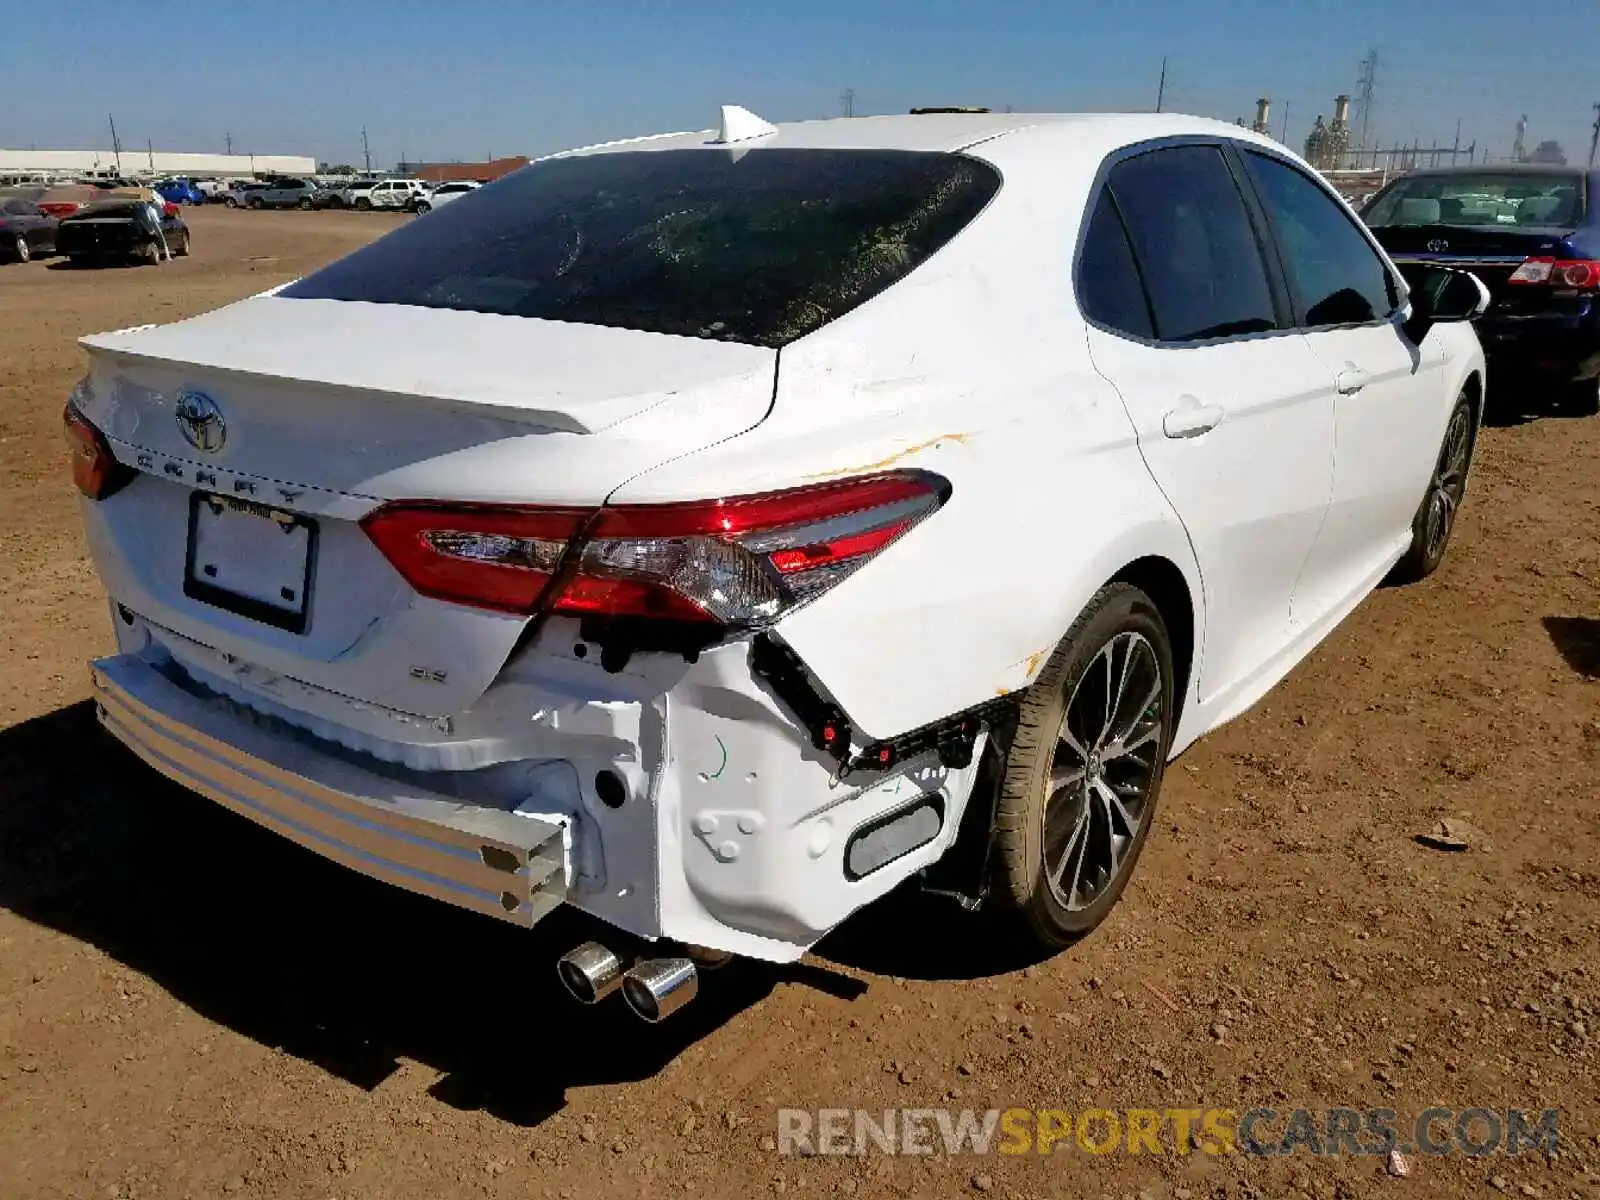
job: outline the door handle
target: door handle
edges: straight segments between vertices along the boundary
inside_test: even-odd
[[[1162,426],[1163,432],[1168,438],[1181,439],[1201,436],[1216,427],[1224,419],[1225,411],[1220,405],[1190,403],[1169,411],[1163,417]]]
[[[1350,364],[1336,376],[1336,389],[1339,394],[1344,395],[1355,394],[1365,387],[1369,379],[1368,373],[1360,367]]]

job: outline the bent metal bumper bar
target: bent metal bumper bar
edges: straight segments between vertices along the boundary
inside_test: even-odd
[[[566,893],[563,827],[546,819],[473,806],[368,771],[306,745],[268,737],[248,722],[182,689],[135,655],[120,655],[90,664],[99,720],[115,736],[160,773],[312,851],[372,878],[526,927],[561,905]]]

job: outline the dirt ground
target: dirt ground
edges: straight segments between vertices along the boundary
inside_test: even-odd
[[[705,980],[700,999],[660,1028],[644,1026],[616,1003],[585,1011],[558,991],[552,964],[585,930],[560,917],[527,934],[354,877],[159,779],[96,729],[83,664],[112,645],[103,599],[86,559],[58,426],[63,400],[80,370],[79,334],[193,314],[279,283],[358,245],[404,217],[207,210],[194,214],[195,257],[159,267],[73,272],[49,263],[0,266],[0,1028],[0,1198],[626,1196],[689,1195],[1128,1197],[1600,1196],[1600,682],[1600,421],[1505,415],[1482,435],[1472,488],[1447,566],[1422,586],[1380,590],[1258,709],[1195,747],[1170,771],[1157,830],[1125,900],[1098,934],[1056,959],[1029,965],[948,901],[909,895],[858,917],[795,969],[740,964]],[[1559,1153],[1414,1158],[1410,1178],[1388,1178],[1384,1157],[1089,1154],[1071,1144],[1053,1155],[781,1157],[774,1148],[778,1108],[1317,1108],[1396,1109],[1401,1128],[1433,1106],[1560,1110]],[[1466,820],[1471,849],[1451,854],[1414,841],[1443,818]],[[1511,378],[1491,380],[1510,412],[1535,405]]]

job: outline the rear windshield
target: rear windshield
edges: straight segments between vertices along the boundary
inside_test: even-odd
[[[390,303],[523,316],[773,346],[783,346],[845,313],[901,279],[954,236],[995,194],[1001,182],[993,169],[973,159],[942,153],[885,151],[755,150],[742,154],[719,149],[610,153],[554,159],[530,165],[421,219],[282,291],[280,296]]]
[[[1363,217],[1371,227],[1431,225],[1571,227],[1581,223],[1584,215],[1584,176],[1571,172],[1500,172],[1490,171],[1417,176],[1401,180],[1377,197]]]

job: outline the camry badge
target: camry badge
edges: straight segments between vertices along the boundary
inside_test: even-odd
[[[185,391],[178,394],[175,415],[178,425],[186,441],[196,449],[206,453],[216,453],[222,449],[226,441],[226,425],[220,409],[208,395],[194,391]]]

